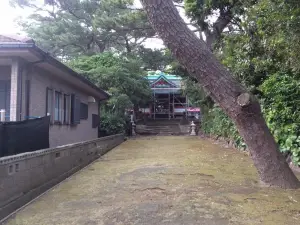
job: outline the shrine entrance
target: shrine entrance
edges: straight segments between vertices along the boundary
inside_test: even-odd
[[[186,97],[179,95],[181,94],[172,93],[175,91],[171,89],[167,91],[170,93],[161,93],[161,90],[157,91],[160,93],[153,92],[153,101],[151,109],[151,117],[154,119],[164,118],[164,119],[168,118],[169,119],[176,118],[184,116],[184,114],[187,110],[188,106],[188,102]]]
[[[152,113],[155,118],[171,118],[171,115],[173,115],[173,105],[171,104],[170,95],[171,94],[158,94],[154,96],[153,106],[152,111],[154,113]]]

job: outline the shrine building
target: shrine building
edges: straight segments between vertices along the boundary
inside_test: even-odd
[[[169,118],[167,119],[175,118],[179,118],[185,115],[198,117],[200,113],[200,108],[192,108],[187,96],[183,94],[183,88],[184,88],[182,79],[180,76],[167,74],[159,71],[154,72],[148,72],[147,78],[151,87],[153,97],[148,107],[141,109],[143,114],[148,114],[149,117],[154,119],[163,118]]]

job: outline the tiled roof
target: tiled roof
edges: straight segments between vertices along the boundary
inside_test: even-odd
[[[31,39],[30,38],[17,35],[8,35],[0,34],[0,43],[31,43],[35,42]]]

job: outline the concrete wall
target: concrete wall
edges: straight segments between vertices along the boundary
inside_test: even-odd
[[[66,125],[58,125],[54,124],[50,126],[50,147],[54,147],[66,144],[77,142],[90,140],[94,139],[98,137],[98,128],[92,128],[92,114],[98,114],[98,103],[88,103],[88,95],[82,91],[73,87],[67,83],[52,76],[46,72],[40,69],[35,68],[31,71],[29,71],[28,78],[30,81],[30,104],[29,112],[30,116],[46,116],[46,93],[47,87],[57,90],[66,94],[75,94],[80,97],[80,102],[88,104],[88,120],[81,120],[79,124],[74,126]]]
[[[38,151],[0,158],[0,220],[56,184],[107,152],[124,141],[124,134],[110,136],[90,141],[63,146],[56,148],[52,148]]]

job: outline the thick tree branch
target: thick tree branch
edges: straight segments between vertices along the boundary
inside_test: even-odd
[[[44,8],[42,8],[36,5],[32,4],[31,3],[30,7],[35,9],[36,12],[45,12],[49,14],[49,16],[53,17],[54,19],[58,18],[56,16],[55,8],[54,4],[52,7],[52,11],[48,10]]]
[[[185,9],[184,5],[174,4],[175,6],[180,8]]]
[[[208,28],[205,32],[206,38],[206,42],[208,46],[212,51],[214,42],[220,38],[223,31],[231,21],[233,18],[232,13],[230,9],[227,10],[229,11],[221,12],[218,18],[214,24],[213,23],[212,31],[209,31]]]
[[[124,37],[125,43],[125,47],[127,51],[127,53],[131,53],[132,50],[130,45],[129,42],[128,38],[125,36]]]
[[[136,41],[135,43],[136,45],[140,45],[147,40],[147,37],[142,38],[140,41]]]
[[[82,52],[86,52],[86,49],[82,46],[76,43],[69,43],[64,45],[58,46],[53,50],[51,52],[52,55],[56,56],[57,52],[63,50],[68,47],[71,46],[73,46],[81,49]]]

